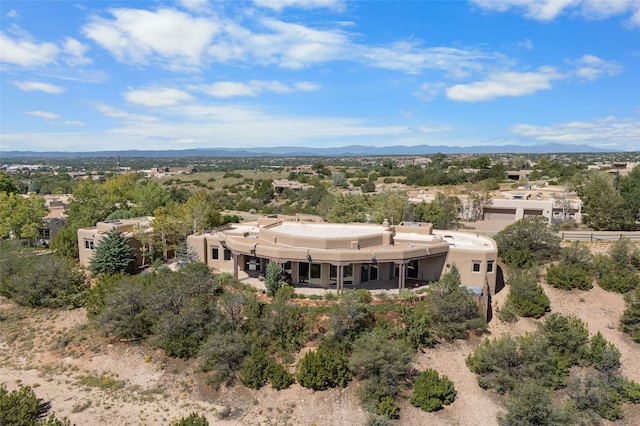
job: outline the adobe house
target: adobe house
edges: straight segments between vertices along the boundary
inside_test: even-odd
[[[135,271],[142,266],[141,245],[134,237],[134,230],[137,225],[148,226],[153,217],[140,217],[136,218],[103,221],[99,222],[93,227],[81,228],[77,230],[79,253],[79,260],[81,265],[88,267],[95,250],[99,244],[100,240],[105,237],[106,233],[113,228],[117,228],[121,234],[126,237],[134,255],[134,261],[129,268],[131,272]]]
[[[227,225],[210,232],[188,236],[187,243],[194,253],[213,270],[233,273],[236,280],[241,276],[260,276],[269,261],[282,264],[293,285],[302,284],[341,290],[346,286],[353,287],[377,281],[391,283],[401,289],[435,281],[454,264],[458,267],[463,285],[472,288],[479,294],[494,294],[497,270],[497,246],[491,238],[470,233],[450,231],[434,231],[429,223],[402,223],[393,227],[386,221],[382,224],[342,224],[303,221],[296,218],[266,217],[249,222]]]

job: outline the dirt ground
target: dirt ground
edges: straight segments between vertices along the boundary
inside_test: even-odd
[[[0,309],[7,320],[0,322],[0,382],[12,390],[21,385],[32,385],[38,397],[51,401],[52,411],[61,416],[67,416],[75,425],[168,425],[171,421],[195,412],[205,415],[211,425],[363,425],[369,416],[360,408],[355,393],[359,383],[352,382],[347,388],[316,392],[294,385],[287,390],[275,391],[268,386],[256,392],[239,386],[213,391],[207,384],[195,361],[185,362],[166,358],[161,351],[135,342],[117,343],[95,337],[83,309],[64,312],[25,310],[0,297]],[[496,414],[501,410],[499,397],[479,387],[475,377],[465,365],[465,359],[485,337],[497,337],[504,333],[519,335],[535,330],[537,321],[523,318],[514,324],[506,324],[494,318],[489,325],[489,335],[440,345],[419,355],[414,363],[417,369],[433,368],[453,380],[458,395],[454,403],[435,413],[426,413],[410,405],[405,397],[401,405],[401,419],[393,423],[405,425],[495,425]],[[640,346],[617,330],[617,322],[624,309],[624,303],[621,295],[606,292],[596,286],[588,291],[568,291],[557,290],[545,284],[545,290],[552,302],[552,312],[575,316],[586,322],[592,334],[599,331],[622,352],[622,374],[640,383]],[[625,406],[626,419],[619,424],[640,424],[640,406]],[[506,288],[493,299],[494,306],[503,304],[507,293]]]

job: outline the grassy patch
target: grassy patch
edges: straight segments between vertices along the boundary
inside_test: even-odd
[[[110,377],[104,376],[96,376],[88,375],[86,376],[77,376],[76,379],[77,383],[89,387],[93,387],[101,389],[106,391],[109,390],[118,390],[124,388],[125,382]]]

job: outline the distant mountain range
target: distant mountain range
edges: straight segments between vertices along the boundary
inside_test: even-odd
[[[622,152],[598,148],[586,145],[552,144],[530,146],[520,146],[516,145],[459,147],[422,145],[414,146],[394,146],[378,147],[359,145],[331,148],[290,147],[286,146],[275,147],[245,148],[232,149],[228,148],[202,148],[178,150],[136,150],[114,151],[72,152],[53,151],[49,152],[17,151],[8,151],[0,154],[0,158],[69,157],[73,158],[92,157],[112,157],[118,155],[122,157],[315,157],[348,157],[371,156],[427,155],[439,153],[446,154],[528,154]]]

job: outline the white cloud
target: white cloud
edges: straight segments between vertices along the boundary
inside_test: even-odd
[[[12,9],[8,11],[5,16],[9,18],[15,19],[20,18],[20,14],[14,9]]]
[[[86,65],[92,62],[90,58],[86,57],[85,54],[89,48],[77,40],[71,37],[67,37],[62,44],[62,53],[63,59],[68,65],[72,67],[82,65]]]
[[[85,125],[87,124],[81,121],[76,121],[68,120],[63,123],[65,125],[84,127]]]
[[[92,61],[84,55],[88,48],[78,41],[72,38],[68,37],[59,43],[47,42],[36,42],[31,35],[16,25],[12,25],[9,30],[11,34],[2,32],[0,35],[0,45],[3,47],[0,50],[0,61],[24,67],[39,67],[57,63],[60,60],[72,67],[89,64]]]
[[[580,78],[585,80],[592,81],[602,76],[613,76],[620,73],[622,71],[622,67],[615,62],[611,61],[606,61],[593,55],[587,54],[574,62],[576,67],[574,74]]]
[[[156,117],[129,113],[103,104],[96,104],[95,106],[103,115],[114,118],[118,118],[130,121],[137,122],[153,122],[158,120]]]
[[[208,0],[180,0],[179,2],[185,9],[197,12],[200,12],[209,10],[209,4]]]
[[[3,47],[0,50],[0,61],[22,66],[23,67],[41,66],[54,63],[59,52],[59,48],[54,43],[46,42],[39,43],[29,38],[15,39],[2,32],[0,35],[0,45]]]
[[[305,81],[303,82],[295,83],[294,86],[297,89],[303,91],[314,91],[319,89],[320,85],[311,82]]]
[[[85,35],[113,54],[116,59],[121,62],[143,65],[159,62],[171,69],[178,70],[190,69],[199,66],[206,48],[219,26],[215,18],[195,17],[183,12],[173,9],[162,8],[155,12],[144,10],[122,8],[109,10],[114,19],[95,17],[82,29]]]
[[[256,96],[256,89],[247,84],[238,82],[217,82],[210,85],[200,87],[203,92],[215,97],[222,98],[228,98],[242,96]]]
[[[255,36],[251,41],[257,42],[256,48],[252,50],[252,54],[268,62],[275,60],[281,67],[292,69],[300,69],[315,63],[319,63],[343,58],[347,53],[346,49],[350,42],[348,38],[343,32],[335,30],[317,30],[302,25],[289,23],[273,19],[264,18],[260,22],[272,33]]]
[[[444,71],[450,76],[456,78],[462,78],[472,73],[478,72],[485,68],[485,62],[503,62],[507,59],[502,54],[485,52],[477,50],[469,50],[445,47],[422,48],[415,42],[398,42],[388,46],[380,47],[356,46],[349,50],[358,50],[361,56],[360,61],[375,67],[392,70],[400,71],[412,74],[417,74],[428,69]]]
[[[548,126],[540,126],[528,124],[520,124],[512,126],[511,131],[516,135],[540,141],[564,143],[588,143],[600,146],[619,146],[628,149],[637,145],[637,141],[640,140],[640,120],[632,118],[606,117],[590,121],[578,121],[556,124]]]
[[[29,92],[32,91],[39,91],[51,94],[59,94],[65,91],[66,88],[47,83],[42,82],[28,81],[16,81],[12,83],[14,84],[21,90]]]
[[[547,90],[551,88],[551,83],[553,80],[563,78],[563,76],[550,67],[545,67],[536,72],[501,72],[489,76],[488,80],[466,84],[461,84],[455,85],[446,89],[447,96],[453,100],[471,102],[484,101],[499,97],[510,96],[518,96],[529,95],[541,90]]]
[[[290,86],[277,81],[271,81],[253,80],[246,83],[242,82],[222,81],[207,85],[203,85],[194,87],[204,93],[219,98],[228,98],[246,96],[253,97],[265,92],[280,94],[292,93],[296,90],[303,91],[309,91],[316,90],[319,86],[310,82],[302,82],[296,83]]]
[[[640,4],[635,0],[582,0],[580,6],[580,13],[584,16],[589,19],[597,20],[606,19],[612,16],[625,14],[630,12],[632,14],[640,12]]]
[[[45,111],[41,111],[37,110],[39,111],[25,111],[24,114],[31,115],[37,117],[43,118],[49,120],[54,120],[59,118],[61,117],[57,114]]]
[[[210,11],[188,13],[180,10],[164,8],[155,11],[121,8],[110,10],[111,18],[96,17],[83,27],[84,34],[110,52],[120,62],[144,66],[159,65],[174,71],[199,70],[211,63],[237,63],[266,66],[273,65],[289,69],[301,69],[317,64],[333,61],[348,61],[379,68],[416,74],[428,69],[441,70],[451,76],[459,78],[484,69],[487,63],[504,62],[508,59],[500,54],[473,49],[441,47],[423,47],[418,40],[402,41],[385,45],[371,46],[357,43],[352,40],[356,35],[346,31],[341,22],[335,23],[335,28],[321,29],[264,16],[255,11],[251,11],[251,28]],[[268,1],[266,5],[272,8],[284,7],[284,3]],[[311,8],[312,3],[303,2]]]
[[[149,107],[161,107],[174,105],[180,102],[189,101],[193,99],[188,93],[177,89],[169,88],[150,88],[146,89],[130,90],[124,94],[124,97],[128,102]]]
[[[582,16],[587,19],[594,20],[602,20],[618,15],[631,15],[629,20],[630,24],[636,26],[640,25],[640,3],[636,0],[470,0],[483,10],[498,12],[506,12],[512,10],[523,13],[526,18],[542,21],[552,21],[562,14],[569,13]]]
[[[258,5],[258,6],[271,9],[277,11],[281,11],[286,8],[298,8],[305,9],[326,8],[337,11],[342,11],[346,8],[343,0],[254,0],[254,4]]]
[[[424,82],[417,91],[412,94],[426,101],[429,101],[434,99],[446,85],[443,83],[436,83]]]

